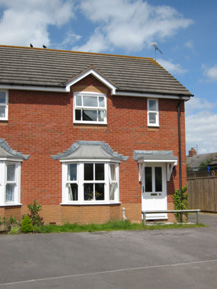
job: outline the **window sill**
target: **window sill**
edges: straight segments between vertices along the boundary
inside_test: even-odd
[[[11,204],[13,203],[9,204],[0,204],[0,207],[11,207],[22,206],[22,204],[21,203],[15,204]]]
[[[107,122],[78,122],[74,121],[73,124],[76,125],[96,125],[103,126],[107,126]]]
[[[121,205],[121,202],[117,202],[105,203],[91,202],[93,203],[88,202],[90,203],[60,203],[61,206],[106,206],[117,205]]]

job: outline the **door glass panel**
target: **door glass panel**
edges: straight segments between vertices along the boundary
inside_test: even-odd
[[[155,167],[155,191],[158,192],[162,192],[162,167]]]
[[[84,180],[93,180],[93,164],[84,164]]]
[[[145,192],[152,192],[152,167],[145,167]]]

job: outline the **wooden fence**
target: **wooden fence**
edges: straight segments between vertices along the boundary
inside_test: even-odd
[[[212,212],[217,213],[217,178],[216,176],[214,177],[203,177],[189,178],[187,179],[189,198],[189,209],[193,209],[197,208],[201,210],[202,211]]]

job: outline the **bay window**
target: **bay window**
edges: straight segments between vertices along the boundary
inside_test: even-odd
[[[62,166],[63,188],[63,193],[62,200],[63,204],[96,204],[115,203],[119,202],[119,185],[118,179],[119,163],[99,162],[93,161],[95,162],[89,162],[63,163]]]
[[[86,92],[78,92],[74,94],[73,116],[73,122],[75,123],[79,123],[106,124],[107,122],[107,118],[106,114],[107,110],[106,105],[107,107],[106,100],[106,95],[100,93]]]

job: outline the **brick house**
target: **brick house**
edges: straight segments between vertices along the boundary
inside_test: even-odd
[[[42,205],[41,215],[46,223],[62,224],[66,222],[91,223],[101,223],[122,218],[122,208],[125,208],[127,218],[135,223],[141,221],[141,209],[153,209],[164,210],[173,208],[172,194],[179,188],[178,143],[178,119],[177,106],[180,107],[182,170],[182,183],[186,185],[185,128],[184,102],[190,99],[191,93],[155,61],[150,58],[135,57],[20,47],[0,46],[0,216],[8,217],[12,215],[20,219],[23,214],[28,212],[27,205],[37,199]],[[166,213],[161,215],[150,215],[149,218],[168,219]]]

